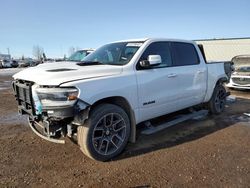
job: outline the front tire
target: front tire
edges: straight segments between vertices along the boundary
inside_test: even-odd
[[[105,161],[109,160],[113,158],[122,152],[126,145],[128,141],[130,133],[130,123],[129,118],[125,111],[120,107],[116,105],[110,104],[100,104],[93,109],[90,113],[89,119],[82,125],[78,127],[77,131],[77,135],[78,143],[80,147],[84,154],[93,159],[101,161]]]
[[[223,85],[221,84],[217,84],[214,89],[213,95],[212,96],[209,102],[208,101],[208,106],[211,114],[215,114],[217,115],[224,111],[226,102],[226,91]]]

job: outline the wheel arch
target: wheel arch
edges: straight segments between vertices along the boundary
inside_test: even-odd
[[[211,90],[207,90],[207,94],[205,98],[205,102],[208,102],[211,98],[215,88],[218,84],[222,84],[228,82],[228,77],[224,75],[223,75],[219,77],[212,83],[214,83],[211,88],[211,86],[210,85]]]
[[[228,78],[224,76],[224,77],[219,78],[216,83],[215,86],[219,84],[224,84],[222,83],[228,82]],[[215,87],[214,86],[214,88],[215,88]]]
[[[118,96],[111,96],[113,97],[109,97],[98,100],[93,103],[90,108],[90,113],[92,108],[93,109],[98,105],[105,103],[112,104],[116,105],[122,108],[126,112],[129,117],[130,121],[131,129],[129,140],[130,142],[134,143],[136,140],[136,123],[135,114],[129,103],[124,97]]]

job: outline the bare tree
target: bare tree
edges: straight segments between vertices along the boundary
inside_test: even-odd
[[[33,47],[33,55],[37,60],[41,60],[43,56],[44,50],[41,46],[37,45],[36,45],[34,46]]]

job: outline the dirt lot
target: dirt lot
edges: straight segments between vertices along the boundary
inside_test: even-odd
[[[10,84],[11,76],[0,74],[0,187],[250,187],[250,117],[242,114],[246,112],[250,114],[250,92],[242,91],[232,91],[233,94],[238,96],[236,102],[228,105],[225,112],[221,115],[217,116],[210,116],[203,120],[194,120],[183,123],[156,134],[149,136],[144,136],[138,133],[138,139],[136,144],[129,144],[124,153],[113,161],[104,163],[91,160],[83,155],[77,146],[68,140],[65,145],[54,144],[43,140],[35,135],[27,125],[24,118],[20,118],[16,112],[16,103],[10,89]]]

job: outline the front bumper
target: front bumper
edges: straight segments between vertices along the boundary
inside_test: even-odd
[[[241,89],[250,89],[250,83],[248,84],[243,84],[245,85],[234,83],[231,78],[230,81],[227,85],[226,83],[226,87],[230,88]]]
[[[242,89],[250,89],[250,86],[246,87],[248,86],[243,86],[231,85],[227,84],[229,85],[225,85],[229,88]]]
[[[38,131],[40,130],[36,127],[38,126],[43,129],[44,129],[44,126],[38,122],[32,119],[31,118],[30,116],[28,119],[28,122],[31,129],[37,136],[41,137],[41,138],[54,143],[64,144],[65,142],[65,140],[52,138],[53,137],[48,136],[48,134],[45,134],[41,132],[43,131]]]
[[[29,125],[34,133],[45,140],[50,141],[56,143],[63,143],[66,141],[59,139],[63,136],[67,136],[72,137],[76,131],[76,126],[80,125],[88,116],[89,107],[90,105],[79,99],[76,102],[73,106],[68,106],[58,107],[60,106],[52,107],[42,107],[42,113],[37,114],[36,112],[35,103],[32,96],[32,87],[33,83],[24,81],[13,81],[13,88],[18,105],[18,110],[19,114],[23,115],[25,114],[29,116],[28,121]]]

